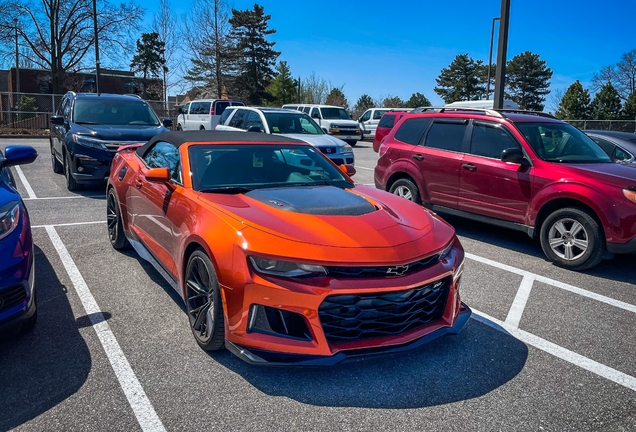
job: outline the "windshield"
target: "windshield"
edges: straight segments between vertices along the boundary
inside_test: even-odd
[[[312,146],[288,145],[264,145],[235,144],[231,145],[194,145],[189,147],[189,158],[191,162],[191,173],[194,189],[203,192],[240,193],[254,189],[306,185],[329,185],[344,188],[352,187],[353,183],[344,177],[341,171]]]
[[[347,112],[347,111],[341,108],[326,108],[322,107],[324,108],[320,108],[322,115],[322,119],[332,119],[351,120],[351,118]]]
[[[301,112],[283,112],[269,113],[265,112],[264,115],[266,119],[270,132],[276,134],[305,134],[320,135],[324,134],[321,128],[316,123],[316,122],[307,115]]]
[[[566,123],[516,123],[516,127],[524,136],[537,155],[542,159],[549,162],[570,163],[611,163],[611,160],[599,145],[578,129]]]
[[[79,99],[74,103],[73,116],[73,122],[80,124],[132,125],[149,126],[158,126],[161,124],[158,118],[150,106],[142,101],[102,99]]]

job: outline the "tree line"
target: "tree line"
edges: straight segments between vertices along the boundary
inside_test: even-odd
[[[555,115],[561,119],[570,120],[636,120],[636,48],[624,54],[616,64],[604,67],[598,72],[593,75],[590,89],[585,89],[579,80],[570,85],[559,99]],[[590,90],[595,93],[593,99]]]

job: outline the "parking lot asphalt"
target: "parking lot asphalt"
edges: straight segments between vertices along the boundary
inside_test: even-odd
[[[442,338],[406,354],[368,359],[324,369],[265,368],[248,365],[227,352],[209,354],[199,349],[190,333],[182,301],[157,271],[133,251],[117,252],[110,247],[106,231],[106,206],[103,188],[88,189],[75,194],[66,190],[63,177],[51,171],[47,139],[5,140],[0,145],[25,144],[36,146],[40,155],[37,161],[13,171],[31,217],[35,243],[39,320],[34,332],[19,336],[0,336],[0,430],[206,430],[315,431],[494,430],[636,430],[636,337],[633,332],[636,313],[636,279],[633,256],[618,256],[587,272],[573,272],[556,267],[545,259],[538,243],[524,234],[452,217],[445,217],[455,227],[468,256],[459,294],[475,313],[461,334]],[[372,185],[376,155],[367,141],[356,144],[356,182]]]

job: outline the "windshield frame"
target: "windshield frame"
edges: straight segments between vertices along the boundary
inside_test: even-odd
[[[611,159],[601,147],[582,131],[568,123],[562,122],[537,122],[514,122],[515,127],[538,158],[544,161],[554,163],[583,164],[606,163],[613,163]],[[573,149],[587,154],[571,154],[567,151],[571,145],[579,145]],[[548,148],[552,139],[553,147]],[[547,135],[549,130],[551,136]]]
[[[347,176],[316,148],[310,145],[241,143],[216,144],[198,143],[188,147],[189,168],[192,189],[196,191],[231,189],[261,189],[306,186],[333,186],[341,188],[351,188],[356,186]]]

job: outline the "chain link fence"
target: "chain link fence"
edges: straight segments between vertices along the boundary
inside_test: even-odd
[[[600,130],[615,131],[636,133],[636,120],[565,120],[565,121],[582,130]]]
[[[43,134],[50,128],[50,117],[54,115],[64,95],[58,94],[18,93],[0,92],[0,134]],[[160,118],[171,118],[175,124],[178,114],[172,103],[167,103],[163,101],[147,101]]]

